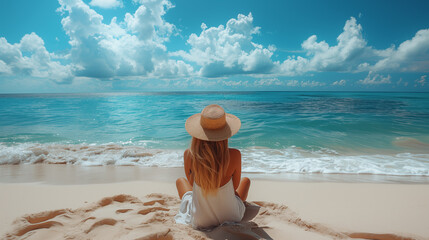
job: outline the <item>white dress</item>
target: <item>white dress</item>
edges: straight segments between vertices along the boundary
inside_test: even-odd
[[[179,212],[175,217],[176,223],[191,224],[193,228],[208,228],[220,225],[227,222],[240,222],[244,216],[245,210],[245,205],[239,197],[235,195],[232,178],[228,183],[218,189],[217,194],[209,194],[205,197],[202,192],[202,190],[194,181],[193,191],[188,191],[183,195],[180,207]]]

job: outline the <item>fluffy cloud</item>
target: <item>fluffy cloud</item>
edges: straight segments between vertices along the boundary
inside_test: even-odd
[[[64,15],[61,23],[66,33],[70,38],[69,43],[71,47],[69,54],[65,57],[48,52],[44,45],[44,41],[36,33],[26,34],[18,44],[9,44],[5,38],[0,38],[0,75],[23,75],[54,80],[60,83],[69,83],[76,77],[83,77],[103,79],[121,79],[145,77],[164,78],[176,78],[192,75],[194,71],[190,65],[181,60],[170,59],[164,43],[175,30],[175,26],[165,21],[162,17],[172,5],[168,0],[139,0],[140,5],[134,14],[126,13],[124,22],[118,23],[116,17],[108,24],[103,23],[103,17],[91,8],[81,0],[59,0],[60,6],[57,10]],[[93,0],[90,4],[104,7],[111,6],[118,1],[99,1]]]
[[[12,70],[11,67],[2,60],[0,60],[0,75],[3,74],[8,75],[12,74]]]
[[[397,70],[405,72],[429,72],[429,29],[424,29],[417,32],[415,36],[411,40],[407,40],[400,44],[397,49],[391,49],[390,53],[386,57],[381,60],[377,62],[373,68],[375,70]]]
[[[358,81],[359,84],[368,85],[373,85],[386,84],[390,84],[391,82],[391,77],[390,75],[386,76],[374,73],[375,72],[370,71],[365,79],[361,80]]]
[[[253,27],[253,17],[251,13],[247,16],[239,14],[237,19],[230,19],[225,26],[221,25],[217,27],[212,27],[208,28],[203,22],[202,27],[202,31],[199,35],[191,34],[187,42],[191,47],[190,52],[180,51],[174,54],[180,56],[185,60],[194,62],[201,67],[199,72],[201,76],[208,77],[218,77],[227,75],[242,74],[257,74],[270,73],[274,66],[274,64],[271,59],[274,49],[270,47],[266,48],[252,41],[252,36],[259,33],[259,27]]]
[[[308,70],[319,71],[350,71],[355,69],[362,61],[362,57],[365,51],[367,51],[366,42],[362,37],[362,28],[360,24],[357,24],[355,18],[351,18],[350,20],[347,20],[342,33],[337,38],[337,45],[333,46],[329,46],[325,41],[317,42],[317,36],[315,35],[310,37],[302,43],[302,47],[306,52],[307,55],[312,57],[309,62],[309,66]]]
[[[315,81],[311,81],[307,80],[308,81],[301,81],[301,86],[304,87],[316,87],[325,86],[326,84],[322,82]]]
[[[404,84],[402,85],[406,87],[407,85],[408,87],[409,82],[403,81],[403,79],[401,78],[395,83],[398,85]],[[416,82],[418,80],[417,78]]]
[[[289,56],[285,61],[272,61],[272,55],[276,50],[274,46],[265,47],[252,41],[252,36],[260,31],[259,27],[253,26],[253,18],[250,12],[248,16],[239,14],[237,19],[230,19],[225,26],[212,27],[208,28],[203,22],[202,27],[202,32],[198,35],[192,33],[187,41],[191,48],[188,52],[180,51],[174,54],[186,60],[194,62],[201,67],[199,72],[201,76],[210,77],[219,77],[237,74],[266,74],[282,76],[292,76],[315,71],[327,71],[346,72],[367,71],[371,65],[386,55],[386,51],[377,51],[368,46],[362,35],[362,28],[353,17],[346,21],[343,31],[337,38],[337,45],[331,46],[324,41],[317,42],[317,35],[311,36],[301,44],[306,56]]]
[[[429,29],[425,29],[418,31],[412,39],[402,42],[396,50],[394,46],[390,48],[379,50],[368,46],[366,41],[362,36],[362,26],[358,24],[355,18],[351,17],[345,24],[343,31],[337,38],[337,45],[331,46],[324,41],[317,42],[317,35],[311,36],[306,40],[301,45],[306,54],[306,57],[290,57],[281,64],[277,73],[291,75],[315,71],[324,72],[328,71],[339,72],[385,71],[420,72],[425,72],[429,71]]]
[[[289,87],[319,87],[327,85],[325,84],[327,83],[311,80],[313,81],[307,80],[302,81],[294,80],[288,80],[285,85]]]
[[[335,81],[333,82],[332,85],[337,86],[345,86],[346,82],[346,80],[342,79],[343,80]]]
[[[139,1],[142,5],[137,9],[134,15],[126,12],[125,18],[125,22],[129,30],[138,35],[139,39],[144,41],[163,42],[167,40],[175,28],[173,24],[164,21],[163,17],[168,9],[172,8],[173,6],[169,1],[163,0],[158,0],[154,1],[148,0]]]
[[[70,82],[72,78],[72,67],[69,65],[62,65],[59,61],[55,61],[51,56],[56,56],[50,54],[44,46],[44,42],[35,32],[24,36],[19,43],[13,44],[8,43],[5,38],[0,38],[0,75],[32,76],[38,78],[46,78],[61,82]]]
[[[164,21],[163,16],[167,10],[172,7],[171,2],[164,0],[146,0],[140,1],[141,5],[134,14],[126,13],[124,23],[117,23],[116,17],[112,19],[110,24],[103,24],[103,17],[92,9],[81,0],[60,0],[60,6],[59,11],[67,15],[61,22],[65,31],[70,38],[71,52],[71,60],[76,67],[75,76],[98,78],[107,78],[146,77],[169,78],[181,77],[190,75],[193,71],[192,67],[184,62],[169,59],[166,47],[163,43],[167,40],[174,29],[174,25]]]
[[[233,87],[243,86],[246,87],[250,84],[249,83],[248,81],[235,81],[231,80],[229,81],[221,81],[222,84],[226,86]]]
[[[337,45],[331,46],[325,41],[317,42],[317,36],[313,35],[304,41],[301,45],[307,57],[289,58],[282,63],[279,72],[288,74],[297,74],[306,72],[317,71],[324,72],[328,71],[339,72],[351,72],[367,70],[369,65],[368,60],[377,57],[377,55],[371,47],[368,47],[366,42],[362,36],[362,26],[358,24],[355,18],[352,17],[346,21],[343,31],[337,38]]]
[[[293,76],[313,72],[358,72],[371,71],[375,72],[390,71],[419,71],[424,72],[429,71],[429,29],[420,30],[411,40],[404,41],[396,50],[395,46],[385,49],[375,49],[368,45],[362,34],[363,28],[353,16],[346,22],[342,31],[337,38],[337,44],[331,46],[325,41],[318,41],[317,36],[313,35],[301,43],[305,56],[288,56],[284,61],[273,61],[272,56],[276,50],[274,46],[265,47],[252,41],[252,35],[259,33],[260,28],[253,25],[253,18],[251,14],[247,16],[239,14],[237,18],[230,19],[225,26],[212,27],[208,28],[203,22],[202,27],[202,32],[198,35],[192,33],[187,42],[192,47],[188,52],[180,51],[174,54],[188,61],[194,62],[201,67],[199,72],[201,76],[210,77],[219,77],[237,74],[267,74],[273,76]],[[362,84],[378,84],[379,80],[369,81],[361,80]],[[335,85],[342,85],[344,82],[339,82]],[[387,79],[380,82],[386,83]]]
[[[290,80],[285,84],[290,87],[294,87],[299,85],[299,81],[297,80]]]
[[[423,85],[424,87],[426,83],[426,79],[427,75],[422,75],[420,78],[415,80],[415,87],[417,87],[419,85],[423,87]]]
[[[292,76],[299,75],[309,71],[309,69],[308,71],[309,60],[300,56],[296,57],[292,56],[289,56],[288,58],[281,63],[276,62],[275,71],[273,71],[279,75],[290,76]]]
[[[411,39],[403,42],[397,47],[393,46],[387,49],[375,49],[368,45],[362,34],[362,26],[352,17],[346,21],[342,32],[338,35],[336,44],[330,44],[313,34],[301,43],[303,56],[290,56],[278,61],[272,59],[276,49],[273,45],[264,46],[254,41],[254,36],[262,30],[253,24],[253,17],[250,12],[247,16],[241,14],[216,27],[208,27],[202,22],[201,32],[191,34],[187,40],[190,50],[169,53],[165,43],[178,31],[175,26],[164,19],[166,12],[174,6],[167,0],[132,0],[140,5],[134,13],[126,13],[123,21],[119,22],[115,16],[109,23],[89,5],[106,8],[122,7],[122,0],[93,0],[88,4],[80,0],[59,0],[60,6],[58,10],[63,16],[61,23],[65,32],[69,36],[70,52],[64,57],[48,52],[42,39],[35,33],[25,35],[19,43],[11,44],[4,38],[0,38],[0,75],[28,76],[51,79],[64,83],[71,82],[74,77],[102,79],[134,79],[149,78],[166,79],[199,76],[208,78],[221,77],[240,74],[256,76],[260,79],[251,83],[255,86],[271,86],[306,87],[325,86],[325,83],[314,81],[280,81],[275,77],[300,75],[313,72],[368,72],[368,77],[357,82],[364,85],[391,84],[390,75],[384,76],[376,73],[384,74],[388,71],[421,72],[425,73],[429,71],[429,29],[422,29]],[[425,76],[415,81],[416,85],[425,86],[427,80]],[[342,80],[331,83],[335,86],[344,86],[347,81]],[[218,83],[232,86],[235,84],[220,79]],[[248,81],[240,81],[241,86]],[[191,65],[198,67],[196,71]]]
[[[122,1],[118,0],[91,0],[90,5],[93,6],[104,8],[111,8],[122,7],[123,5]]]
[[[255,86],[279,86],[285,84],[282,82],[277,78],[270,78],[268,79],[264,79],[256,80],[254,83]]]

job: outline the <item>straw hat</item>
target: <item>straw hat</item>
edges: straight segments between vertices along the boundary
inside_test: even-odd
[[[232,136],[237,133],[241,126],[241,122],[239,118],[231,114],[227,114],[222,107],[218,105],[212,104],[204,108],[201,113],[195,114],[188,118],[185,124],[185,127],[188,133],[192,136],[199,139],[209,141],[219,141],[224,140]]]

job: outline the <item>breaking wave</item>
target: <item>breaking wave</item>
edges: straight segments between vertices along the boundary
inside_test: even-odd
[[[284,149],[276,149],[256,147],[241,149],[243,161],[243,172],[256,173],[330,173],[363,174],[404,175],[423,176],[429,176],[429,154],[403,153],[393,154],[343,155],[331,149],[322,148],[315,150],[307,150],[292,146]],[[91,144],[51,144],[29,143],[20,143],[12,145],[0,144],[0,164],[36,164],[40,163],[51,164],[70,164],[86,166],[116,165],[121,166],[163,167],[183,167],[183,149],[152,149],[141,146],[135,146],[116,144],[112,143],[99,145]]]

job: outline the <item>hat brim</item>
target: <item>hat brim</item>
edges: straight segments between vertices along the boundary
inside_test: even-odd
[[[211,141],[219,141],[227,139],[237,133],[241,126],[241,122],[239,118],[234,115],[226,113],[226,124],[223,128],[211,130],[203,128],[200,123],[201,117],[201,112],[193,115],[187,119],[185,124],[185,128],[190,135],[194,137],[202,140]]]

